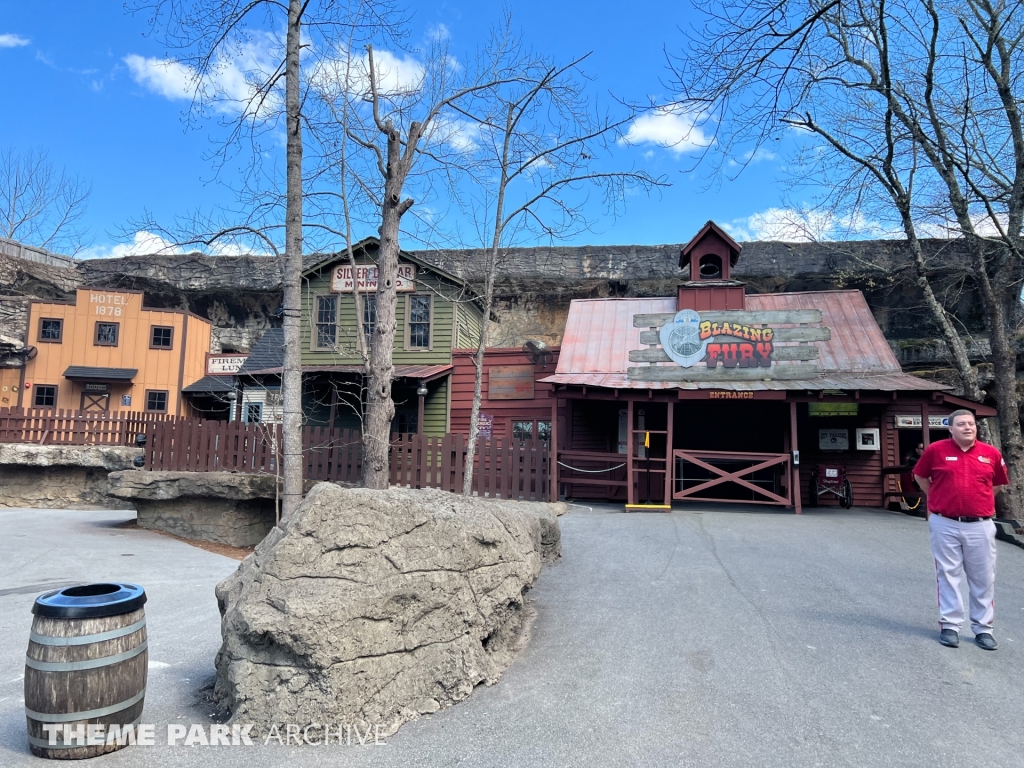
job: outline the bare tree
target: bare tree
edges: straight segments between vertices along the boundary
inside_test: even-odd
[[[404,73],[391,61],[385,63],[371,44],[355,67],[347,67],[341,88],[332,88],[333,99],[351,102],[334,144],[349,142],[359,150],[360,166],[349,160],[346,168],[353,185],[358,187],[366,220],[376,220],[380,243],[377,256],[376,323],[366,351],[366,409],[363,417],[364,439],[363,482],[369,488],[387,488],[388,482],[390,430],[395,411],[391,390],[394,378],[393,347],[396,328],[397,282],[402,220],[415,203],[406,193],[410,183],[424,193],[437,183],[457,196],[455,177],[474,162],[463,144],[468,124],[462,117],[467,104],[502,85],[524,79],[515,66],[517,53],[507,40],[494,40],[472,66],[453,60],[444,41],[434,41],[414,72]],[[317,128],[325,137],[331,129],[326,124]],[[336,84],[340,79],[334,74],[327,81]]]
[[[211,3],[182,0],[158,0],[138,6],[152,12],[151,22],[179,54],[178,63],[189,67],[194,102],[187,118],[193,122],[210,114],[220,115],[227,133],[211,158],[221,167],[247,145],[252,155],[243,186],[238,210],[186,216],[164,232],[173,233],[174,243],[233,244],[241,242],[284,255],[282,312],[284,332],[283,397],[283,515],[290,515],[302,500],[302,397],[301,342],[303,247],[305,229],[340,236],[333,226],[331,205],[315,205],[315,221],[303,220],[304,201],[310,193],[330,201],[335,197],[318,189],[323,167],[318,161],[312,173],[303,174],[304,130],[317,103],[307,101],[307,73],[316,70],[316,59],[332,60],[339,55],[338,43],[353,39],[353,29],[379,30],[394,7],[387,3],[288,0],[286,5],[274,0],[255,0],[241,4],[227,0]],[[284,192],[282,197],[279,176],[264,164],[262,139],[283,124],[286,138]],[[236,79],[223,83],[221,74],[233,66],[245,83],[240,88]],[[284,41],[277,30],[284,26]]]
[[[90,189],[88,184],[54,165],[45,151],[34,149],[20,151],[8,146],[0,151],[0,237],[73,256],[80,252],[85,245],[85,231],[82,224]]]
[[[481,166],[487,171],[476,175],[477,193],[468,199],[486,247],[483,252],[482,327],[474,360],[475,380],[462,494],[472,495],[473,469],[482,396],[483,368],[489,320],[493,304],[495,282],[502,260],[502,250],[525,236],[552,241],[589,229],[586,204],[589,190],[602,192],[608,215],[615,215],[629,189],[651,190],[667,183],[641,170],[603,170],[601,164],[622,128],[636,117],[635,109],[624,108],[616,117],[600,110],[587,95],[580,69],[586,55],[560,67],[541,57],[522,57],[519,69],[527,76],[481,94],[476,103],[461,106],[461,113],[479,125]]]
[[[1016,381],[1016,351],[1011,340],[1020,319],[1020,297],[1024,276],[1021,241],[1024,218],[1024,132],[1019,111],[1024,35],[1024,6],[987,0],[871,0],[856,3],[839,0],[758,0],[701,5],[708,23],[702,32],[691,34],[687,52],[672,62],[682,106],[715,131],[716,140],[705,156],[720,163],[730,156],[753,157],[758,148],[787,132],[810,139],[802,170],[823,183],[825,201],[853,216],[874,215],[881,227],[901,230],[910,243],[915,280],[939,324],[969,397],[983,396],[954,322],[928,282],[930,268],[919,245],[921,231],[962,236],[970,257],[959,267],[980,298],[989,336],[1003,452],[1013,472],[1007,512],[1017,518],[1024,509],[1024,456]]]

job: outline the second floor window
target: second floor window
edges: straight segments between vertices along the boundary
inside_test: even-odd
[[[415,349],[429,349],[430,345],[431,317],[431,297],[427,295],[410,295],[408,304],[409,312],[408,323],[409,337],[409,347]]]
[[[151,326],[151,340],[150,347],[156,349],[171,349],[173,340],[173,327]]]
[[[337,296],[316,296],[315,349],[332,349],[336,346],[337,328]]]
[[[375,331],[377,319],[377,298],[376,294],[366,294],[361,296],[363,312],[363,329],[365,337],[369,339]]]
[[[95,345],[110,346],[118,346],[119,323],[96,322]]]
[[[40,322],[39,339],[40,342],[56,342],[58,343],[62,341],[62,331],[63,321],[59,319],[41,318]]]

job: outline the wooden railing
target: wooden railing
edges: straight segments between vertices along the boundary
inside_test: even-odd
[[[0,443],[31,443],[43,445],[98,445],[129,446],[134,444],[135,437],[146,430],[147,425],[158,422],[173,422],[175,417],[162,414],[153,414],[133,411],[107,412],[52,409],[0,408]]]
[[[176,420],[148,424],[146,430],[145,469],[170,471],[231,471],[262,474],[277,474],[281,454],[282,434],[280,425],[215,421]],[[547,500],[549,464],[547,444],[530,441],[479,439],[475,456],[473,489],[477,495],[512,499]],[[390,483],[395,486],[417,488],[430,487],[460,493],[463,487],[466,440],[462,435],[448,434],[442,437],[394,434],[391,438]],[[362,466],[362,440],[358,431],[308,426],[303,428],[303,476],[308,480],[359,484]]]
[[[497,438],[490,441],[479,437],[474,455],[473,492],[482,497],[546,501],[548,497],[550,464],[548,448],[546,442]],[[392,485],[416,488],[431,487],[458,493],[462,492],[465,476],[464,472],[467,442],[464,436],[448,434],[442,437],[430,437],[414,434],[392,435],[390,469],[390,481]]]

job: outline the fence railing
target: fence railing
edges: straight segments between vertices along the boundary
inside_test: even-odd
[[[548,497],[550,464],[547,444],[539,441],[496,438],[490,441],[479,437],[474,455],[473,490],[480,497],[546,501]],[[431,487],[458,493],[462,492],[465,475],[464,468],[468,442],[463,435],[446,434],[442,437],[428,437],[416,434],[393,435],[391,445],[390,484],[416,488]]]
[[[146,428],[145,469],[183,471],[231,471],[277,475],[282,443],[281,425],[235,422],[182,420],[149,423]],[[511,499],[546,500],[548,496],[549,458],[546,443],[497,439],[489,442],[480,438],[474,457],[474,490],[478,495]],[[417,488],[433,487],[452,492],[461,492],[464,480],[464,467],[467,445],[464,436],[448,434],[442,437],[429,437],[413,434],[394,434],[391,438],[390,463],[390,483],[395,486]],[[362,440],[359,431],[308,426],[303,428],[303,475],[306,480],[359,483],[362,469]]]
[[[135,437],[145,431],[148,424],[174,421],[176,417],[159,414],[126,411],[104,412],[54,409],[0,408],[0,443],[31,443],[43,445],[100,445],[129,446],[134,444]]]

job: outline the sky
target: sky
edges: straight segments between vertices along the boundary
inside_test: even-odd
[[[150,30],[146,13],[126,13],[120,2],[77,2],[0,0],[0,64],[6,72],[4,119],[0,120],[0,148],[45,151],[54,165],[80,177],[92,187],[84,223],[89,243],[82,257],[120,256],[152,249],[155,237],[132,226],[147,214],[162,223],[195,209],[210,211],[236,204],[230,168],[217,174],[208,156],[219,134],[212,121],[190,125],[184,118],[189,105],[148,63],[165,60],[172,54]],[[631,195],[624,214],[613,220],[593,211],[591,228],[566,242],[571,245],[661,244],[687,242],[709,218],[723,225],[738,239],[799,239],[787,225],[794,217],[783,181],[787,142],[756,155],[737,180],[711,175],[709,167],[691,171],[698,147],[680,139],[686,123],[679,115],[652,112],[629,127],[630,144],[616,144],[613,161],[664,176],[671,186],[653,195]],[[563,61],[591,51],[585,67],[595,94],[637,101],[671,101],[665,53],[683,46],[682,31],[697,20],[687,3],[648,0],[633,14],[616,2],[567,0],[559,3],[519,0],[509,7],[528,44]],[[410,18],[410,51],[398,52],[399,57],[416,59],[416,42],[442,33],[454,51],[471,49],[500,18],[498,4],[424,0],[416,4]]]

